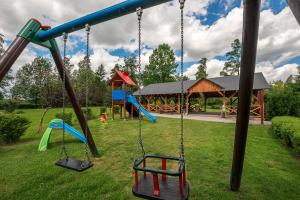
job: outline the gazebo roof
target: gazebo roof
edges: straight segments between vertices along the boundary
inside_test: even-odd
[[[170,94],[176,94],[181,93],[181,85],[180,81],[178,82],[173,82],[163,83],[151,84],[147,86],[144,87],[141,92],[142,95],[149,95]],[[239,76],[227,76],[223,77],[207,78],[209,81],[221,87],[221,91],[238,91],[239,89]],[[258,90],[270,88],[270,86],[267,82],[263,74],[261,73],[255,73],[254,79],[253,90]],[[188,89],[199,82],[201,80],[186,80],[188,81],[184,81],[184,93],[187,93]],[[138,92],[135,92],[134,95],[138,95]]]

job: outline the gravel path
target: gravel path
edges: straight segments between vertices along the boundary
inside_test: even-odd
[[[189,114],[191,115],[186,115],[185,114],[184,119],[198,120],[203,121],[217,122],[228,123],[236,123],[236,117],[234,116],[230,116],[226,118],[221,118],[220,116],[214,115],[196,114]],[[180,118],[180,115],[178,114],[166,114],[150,113],[153,114],[153,115],[158,117],[175,118]],[[258,118],[254,119],[250,119],[250,124],[260,124],[260,119]],[[271,125],[271,123],[270,121],[266,121],[265,120],[264,125]]]

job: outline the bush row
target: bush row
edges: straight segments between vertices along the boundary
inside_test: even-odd
[[[273,134],[277,137],[282,140],[284,144],[295,149],[298,155],[300,155],[300,118],[288,116],[283,116],[279,117],[274,117],[272,120],[272,125],[271,129]]]
[[[42,107],[40,105],[32,104],[28,102],[21,101],[9,100],[0,100],[0,110],[5,110],[9,112],[13,112],[16,109],[34,109]]]

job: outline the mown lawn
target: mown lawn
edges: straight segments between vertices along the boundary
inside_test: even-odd
[[[131,166],[136,154],[138,124],[137,120],[121,120],[109,121],[108,129],[103,129],[98,119],[89,122],[96,144],[101,151],[102,156],[94,161],[95,166],[89,170],[81,173],[66,170],[53,165],[59,159],[61,131],[53,132],[50,148],[45,152],[38,152],[37,149],[41,136],[35,133],[43,110],[26,110],[22,115],[27,117],[32,121],[31,126],[17,144],[0,146],[0,199],[22,200],[47,199],[51,200],[70,199],[74,200],[91,199],[135,199],[131,194],[131,188],[133,181]],[[229,185],[234,133],[234,125],[218,123],[185,120],[185,137],[188,178],[191,186],[190,199],[297,199],[300,195],[300,162],[290,150],[286,148],[270,135],[266,126],[250,126],[241,192],[230,192]],[[172,155],[177,155],[179,144],[179,120],[173,119],[159,118],[157,123],[153,124],[147,119],[143,119],[143,132],[145,148],[148,153],[158,153]],[[69,136],[67,136],[67,149],[70,155],[79,158],[83,158],[84,146]],[[44,128],[59,110],[55,109],[49,112],[45,119]],[[74,126],[79,128],[78,123],[74,121]]]

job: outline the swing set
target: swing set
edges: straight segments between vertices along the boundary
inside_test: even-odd
[[[17,35],[15,39],[0,59],[0,81],[3,79],[22,52],[30,42],[44,47],[49,49],[53,58],[63,83],[63,114],[65,107],[65,90],[68,95],[82,129],[87,140],[87,146],[85,146],[85,159],[81,161],[69,158],[64,145],[64,131],[63,134],[61,157],[57,164],[60,166],[80,171],[85,170],[93,165],[88,158],[88,147],[93,157],[98,157],[99,153],[97,149],[83,113],[76,97],[73,87],[65,70],[64,64],[57,44],[55,38],[63,35],[64,43],[64,58],[66,58],[66,52],[67,34],[85,28],[87,33],[87,58],[89,61],[89,35],[91,26],[133,13],[137,11],[138,16],[139,34],[139,61],[138,65],[139,75],[138,85],[140,94],[141,90],[141,27],[142,11],[148,8],[172,1],[170,0],[128,0],[123,2],[63,24],[53,28],[46,25],[42,25],[37,19],[30,19]],[[181,105],[180,142],[180,148],[179,157],[164,156],[156,155],[146,155],[142,141],[141,114],[139,111],[139,123],[138,146],[140,150],[140,156],[135,160],[133,165],[134,175],[134,185],[132,189],[134,195],[144,198],[153,199],[188,199],[189,187],[186,179],[183,129],[183,108]],[[242,47],[241,68],[239,88],[239,97],[235,136],[235,141],[233,154],[232,169],[230,184],[233,191],[238,191],[240,187],[247,137],[252,89],[256,59],[260,9],[261,0],[244,0],[243,32]],[[185,0],[179,0],[181,13],[181,77],[183,73],[183,10]],[[287,0],[287,1],[299,23],[300,21],[300,4],[298,0]],[[161,169],[147,167],[147,161],[150,159],[157,159],[161,160]],[[167,161],[177,161],[178,167],[176,171],[167,170]],[[86,106],[88,109],[88,88],[86,88]],[[137,172],[143,172],[143,176],[139,177]],[[182,91],[181,95],[182,103],[184,100]],[[183,84],[181,81],[181,90],[183,91]],[[138,96],[140,101],[141,95]]]

